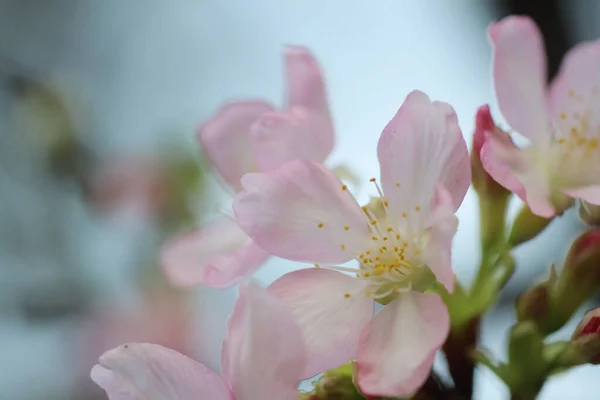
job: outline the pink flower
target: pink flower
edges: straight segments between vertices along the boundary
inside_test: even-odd
[[[91,374],[93,380],[106,391],[111,400],[144,399],[194,400],[199,399],[224,400],[261,400],[268,399],[297,400],[297,386],[304,364],[305,355],[300,331],[286,307],[258,286],[250,285],[240,287],[240,295],[228,322],[227,333],[222,350],[222,376],[193,360],[173,350],[152,344],[131,344],[123,345],[107,352],[100,357],[100,363],[93,368]]]
[[[379,141],[378,154],[381,167],[381,190],[375,182],[380,197],[361,209],[346,187],[327,169],[314,161],[296,160],[273,172],[248,174],[242,178],[243,191],[235,198],[234,207],[238,222],[256,243],[275,255],[292,260],[319,263],[321,268],[300,270],[285,275],[270,285],[269,290],[290,307],[302,329],[308,353],[308,362],[303,377],[309,377],[357,357],[358,383],[363,394],[392,397],[411,394],[424,382],[432,365],[435,352],[444,342],[449,330],[449,316],[440,296],[422,293],[432,283],[430,270],[451,292],[455,283],[451,265],[451,242],[457,227],[455,212],[462,201],[470,183],[470,168],[468,152],[452,107],[445,103],[430,100],[423,92],[415,91],[410,94],[396,115],[385,128]],[[360,268],[330,266],[352,260],[360,262]],[[387,305],[373,318],[374,299]]]
[[[494,50],[493,71],[495,89],[501,111],[510,126],[529,140],[530,144],[524,148],[515,147],[508,135],[499,130],[491,131],[482,150],[481,158],[485,168],[495,180],[527,202],[533,213],[546,218],[562,212],[572,204],[572,198],[578,198],[594,204],[600,204],[600,73],[597,68],[600,63],[600,41],[580,44],[567,53],[558,75],[550,85],[546,88],[546,66],[543,42],[539,31],[534,22],[527,17],[511,16],[491,25],[489,31]]]
[[[226,105],[210,120],[200,128],[197,138],[221,178],[237,192],[240,188],[240,179],[245,173],[258,171],[265,172],[274,170],[287,161],[302,158],[323,162],[332,150],[334,142],[334,130],[327,102],[323,77],[318,63],[306,49],[299,47],[288,47],[285,54],[286,69],[288,82],[287,109],[277,110],[264,101],[242,101]],[[162,265],[167,276],[172,283],[182,286],[193,286],[204,284],[219,288],[225,287],[252,273],[266,261],[268,254],[257,246],[231,221],[224,221],[175,238],[165,246],[162,255]]]

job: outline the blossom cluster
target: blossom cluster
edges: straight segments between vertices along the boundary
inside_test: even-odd
[[[171,284],[184,287],[209,286],[220,289],[239,284],[239,296],[227,325],[227,334],[223,343],[221,375],[172,350],[150,344],[126,344],[103,354],[91,377],[114,399],[299,399],[298,382],[351,362],[351,378],[357,392],[368,398],[412,396],[430,376],[437,351],[484,312],[515,269],[509,249],[537,235],[557,215],[576,203],[589,215],[600,202],[600,58],[600,42],[583,43],[568,52],[558,76],[547,86],[545,54],[541,36],[535,24],[527,17],[511,16],[489,26],[489,36],[493,49],[493,81],[500,110],[511,131],[497,127],[486,104],[477,110],[473,145],[470,155],[454,108],[446,102],[434,100],[418,89],[408,94],[379,137],[376,149],[381,176],[370,179],[374,193],[369,202],[361,205],[341,177],[325,163],[334,146],[334,127],[321,68],[311,53],[303,47],[287,47],[284,57],[287,82],[286,105],[280,109],[260,100],[234,102],[223,107],[198,130],[197,139],[218,175],[235,193],[232,217],[178,236],[166,244],[160,257],[164,272]],[[456,214],[471,184],[479,195],[484,221],[490,221],[487,232],[482,232],[482,265],[474,287],[469,292],[457,282],[452,267],[452,242],[458,226]],[[550,333],[558,322],[552,308],[564,290],[561,278],[572,280],[583,267],[566,269],[564,275],[552,276],[538,288],[551,294],[542,316],[529,311],[541,301],[524,293],[517,305],[523,320],[511,333],[511,346],[518,348],[522,336]],[[266,288],[245,281],[271,256],[301,262],[303,267],[280,277]],[[504,234],[506,200],[512,192],[526,203],[521,220],[518,216],[507,239]],[[482,361],[517,389],[523,388],[498,366],[488,359]],[[589,319],[583,333],[598,332],[598,318]],[[513,143],[513,132],[526,138],[529,144],[521,148]],[[567,346],[573,352],[575,340]]]

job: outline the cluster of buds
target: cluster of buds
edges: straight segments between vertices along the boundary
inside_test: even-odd
[[[561,327],[583,303],[600,291],[600,229],[595,229],[584,233],[575,240],[570,249],[560,274],[557,275],[553,267],[549,278],[523,293],[517,300],[517,314],[520,321],[531,320],[536,322],[544,332],[550,333]]]

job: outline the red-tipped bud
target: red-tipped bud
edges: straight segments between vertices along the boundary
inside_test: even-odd
[[[595,229],[584,233],[574,241],[568,254],[564,266],[564,271],[563,275],[576,282],[580,290],[585,288],[591,290],[596,291],[600,289],[600,229]]]
[[[481,197],[490,197],[495,198],[499,196],[508,196],[510,192],[495,181],[485,170],[482,164],[481,157],[481,151],[484,145],[486,139],[486,135],[501,131],[494,122],[488,105],[483,105],[476,111],[475,124],[471,153],[472,181],[473,187]]]
[[[571,343],[577,349],[579,354],[589,363],[600,364],[600,308],[596,308],[587,312],[584,317],[575,330],[573,334]]]

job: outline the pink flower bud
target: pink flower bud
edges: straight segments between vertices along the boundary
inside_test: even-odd
[[[600,307],[586,312],[583,319],[579,324],[575,330],[572,337],[572,345],[576,348],[578,352],[587,362],[595,364],[600,364]]]
[[[565,273],[571,279],[575,280],[579,284],[594,290],[600,289],[600,268],[597,267],[600,265],[600,229],[595,229],[584,233],[574,241],[568,254],[564,265]]]
[[[491,115],[489,105],[482,105],[477,111],[475,119],[475,130],[473,136],[471,155],[472,181],[473,186],[480,197],[495,197],[502,196],[506,197],[511,193],[495,181],[485,170],[480,157],[482,148],[485,142],[486,135],[500,129],[495,124]]]

